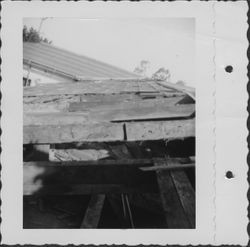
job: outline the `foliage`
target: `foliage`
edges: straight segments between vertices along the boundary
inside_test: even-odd
[[[138,66],[134,69],[134,73],[138,74],[136,75],[146,76],[146,73],[148,69],[150,66],[150,62],[146,60],[142,60]]]
[[[50,41],[46,38],[44,38],[40,35],[38,31],[32,27],[29,30],[26,25],[25,27],[24,25],[23,30],[23,42],[31,42],[38,43],[43,42],[49,44],[53,43],[51,42],[53,41]]]
[[[156,80],[160,80],[169,81],[170,79],[170,74],[169,70],[164,68],[165,67],[162,67],[156,71],[152,76],[152,79]]]
[[[180,80],[176,82],[176,84],[181,86],[185,86],[187,84],[183,81]]]

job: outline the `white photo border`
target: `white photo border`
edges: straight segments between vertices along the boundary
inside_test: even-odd
[[[129,245],[144,244],[157,244],[161,245],[172,244],[182,245],[187,244],[246,244],[248,240],[247,229],[247,191],[248,187],[247,178],[247,129],[246,125],[247,113],[247,57],[246,53],[248,45],[246,36],[247,28],[247,2],[238,2],[226,3],[213,1],[209,2],[152,2],[148,1],[138,2],[89,2],[85,1],[75,2],[11,2],[2,2],[2,28],[1,33],[2,47],[1,51],[2,65],[2,81],[1,85],[2,99],[2,117],[1,122],[2,134],[1,138],[2,146],[1,162],[2,166],[1,178],[2,182],[1,198],[2,202],[1,211],[2,222],[1,226],[2,244],[125,244]],[[101,230],[63,229],[38,230],[22,229],[23,222],[22,197],[23,180],[22,159],[22,121],[23,114],[22,95],[23,87],[20,81],[22,77],[22,31],[23,19],[28,17],[88,18],[189,18],[195,18],[196,24],[196,60],[195,64],[196,92],[196,229],[136,230]],[[223,68],[230,63],[234,63],[235,73],[228,75]],[[234,172],[235,178],[231,180],[225,179],[225,173],[229,168]],[[232,16],[237,14],[237,18],[232,20]],[[229,140],[228,132],[233,135]]]

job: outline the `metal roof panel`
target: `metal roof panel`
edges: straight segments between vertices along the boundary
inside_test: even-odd
[[[81,55],[59,48],[49,44],[42,43],[38,43],[24,42],[23,47],[23,55],[24,63],[35,63],[45,67],[49,67],[58,71],[62,71],[64,73],[72,75],[73,77],[92,78],[122,78],[138,78],[138,75],[133,73],[94,59]]]

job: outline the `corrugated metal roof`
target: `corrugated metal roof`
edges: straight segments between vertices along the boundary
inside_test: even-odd
[[[43,43],[36,43],[24,42],[23,47],[23,61],[25,65],[35,65],[40,67],[38,68],[52,69],[48,71],[53,71],[53,70],[60,73],[61,71],[62,75],[69,75],[73,78],[112,78],[125,78],[123,79],[132,78],[139,78],[136,74],[96,60],[85,56],[76,54],[72,52],[47,44]]]

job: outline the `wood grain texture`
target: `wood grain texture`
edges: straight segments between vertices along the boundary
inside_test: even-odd
[[[103,124],[69,125],[34,125],[24,126],[23,131],[23,144],[52,144],[59,143],[82,142],[90,142],[97,141],[95,142],[111,141],[124,141],[124,128],[122,123],[101,123]],[[195,120],[190,120],[163,121],[145,122],[126,123],[126,137],[128,141],[152,140],[169,139],[178,139],[195,136]]]
[[[98,80],[94,81],[89,81],[70,83],[59,83],[53,84],[41,85],[34,87],[28,87],[24,89],[24,96],[28,96],[49,95],[70,95],[75,94],[73,95],[90,94],[108,94],[126,92],[137,92],[138,90],[137,82],[133,80],[129,81],[129,80]]]
[[[53,95],[73,95],[94,94],[108,94],[121,93],[142,92],[155,91],[155,88],[149,85],[147,82],[151,82],[155,85],[155,81],[145,80],[101,80],[84,80],[86,81],[71,83],[42,84],[34,87],[24,87],[24,96],[43,96],[48,95],[46,96]],[[167,88],[164,82],[163,86],[158,84],[161,87],[156,87],[162,91],[169,92],[173,89],[180,91],[184,88],[171,83],[169,83]]]
[[[45,144],[78,142],[87,141],[95,141],[99,142],[108,141],[119,141],[124,139],[124,135],[122,125],[113,123],[102,123],[104,124],[80,125],[51,125],[45,126],[41,125],[37,126],[24,126],[23,131],[23,143],[26,144],[41,144],[41,143]]]
[[[80,228],[98,228],[98,226],[102,211],[104,204],[105,199],[105,195],[103,194],[99,194],[95,195],[92,195],[86,211],[85,214],[84,218],[80,226]]]
[[[191,228],[195,228],[195,193],[185,172],[181,171],[171,171],[171,175],[177,191],[179,197],[184,210],[189,222]],[[168,162],[169,165],[174,166],[178,165],[179,164],[175,161],[173,160]]]
[[[89,122],[89,119],[87,115],[83,113],[66,113],[56,112],[50,113],[52,112],[48,112],[44,113],[27,113],[23,115],[23,124],[24,126],[45,125],[74,125],[85,124]]]
[[[115,159],[99,160],[77,161],[36,161],[24,162],[24,165],[28,167],[28,166],[33,167],[31,166],[42,167],[83,167],[103,167],[111,166],[116,167],[120,166],[137,167],[143,167],[147,166],[151,168],[154,162],[163,163],[166,167],[165,162],[174,163],[170,167],[174,169],[174,167],[179,167],[182,163],[182,165],[189,164],[194,157],[186,158],[153,158],[155,159],[149,158],[126,158],[132,156],[125,154],[128,152],[126,148],[120,148],[125,144],[118,144],[118,146],[115,150],[113,147],[111,148],[116,156]],[[160,170],[162,166],[157,166]],[[43,145],[46,146],[48,145]]]
[[[195,109],[194,104],[178,105],[174,105],[175,101],[174,99],[163,99],[151,99],[138,101],[120,102],[112,102],[99,104],[88,102],[70,103],[68,110],[71,112],[84,112],[89,111],[88,116],[90,120],[102,122],[103,121],[117,121],[121,122],[132,121],[152,120],[163,119],[182,118],[189,117],[193,113]]]
[[[130,123],[126,123],[127,141],[149,140],[172,139],[178,139],[195,136],[195,121],[196,120],[192,119],[190,120],[186,120],[166,121],[146,122]]]
[[[183,209],[177,194],[176,189],[169,172],[165,170],[160,170],[156,171],[160,194],[165,217],[168,228],[173,229],[179,229],[184,228],[182,229],[190,228],[189,223]],[[156,160],[155,161],[155,167],[160,166],[167,165],[167,163],[162,161]]]

